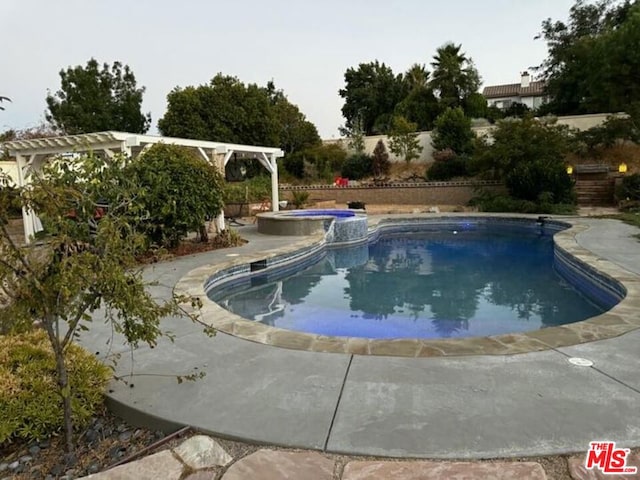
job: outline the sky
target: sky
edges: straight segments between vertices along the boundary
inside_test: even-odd
[[[543,40],[534,40],[544,19],[566,20],[573,0],[454,0],[444,1],[422,0],[267,0],[108,0],[0,0],[0,44],[2,48],[0,67],[0,95],[12,98],[0,115],[0,131],[33,127],[44,121],[47,91],[55,92],[60,86],[59,71],[70,66],[83,65],[93,56],[99,63],[119,61],[130,66],[139,86],[146,87],[142,110],[152,114],[152,134],[157,133],[156,123],[166,110],[166,96],[174,87],[205,84],[219,72],[238,77],[242,82],[264,85],[270,80],[315,124],[324,139],[339,138],[338,129],[344,122],[341,112],[343,101],[337,91],[344,86],[344,73],[350,67],[376,60],[386,63],[396,73],[405,72],[413,63],[429,64],[438,47],[449,41],[462,45],[462,50],[473,59],[485,85],[519,82],[520,72],[543,61],[548,54]]]

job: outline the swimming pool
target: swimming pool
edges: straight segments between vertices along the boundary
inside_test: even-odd
[[[570,284],[566,265],[558,265],[552,238],[558,227],[550,228],[539,222],[460,222],[400,227],[382,233],[370,243],[354,247],[328,250],[311,264],[288,266],[287,270],[254,275],[234,284],[209,290],[209,298],[241,317],[278,328],[328,336],[367,338],[371,339],[475,337],[528,331],[582,321],[610,309],[620,298],[576,279]]]

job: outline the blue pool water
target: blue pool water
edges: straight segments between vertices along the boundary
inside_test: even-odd
[[[479,225],[466,228],[442,227],[425,232],[382,237],[374,243],[353,248],[330,250],[321,261],[293,273],[255,276],[231,288],[214,289],[209,295],[213,300],[240,316],[281,328],[325,335],[373,338],[429,338],[481,336],[528,331],[580,321],[599,314],[613,305],[594,304],[561,278],[554,270],[552,234],[536,227]]]

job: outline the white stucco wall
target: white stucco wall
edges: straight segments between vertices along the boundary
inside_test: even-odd
[[[602,124],[610,114],[590,114],[585,115],[558,117],[557,123],[570,126],[579,130],[585,130],[593,127]],[[420,158],[411,162],[424,163],[432,161],[433,148],[431,144],[431,132],[418,132],[418,139],[423,148]],[[386,135],[378,135],[365,137],[365,151],[371,155],[379,139],[382,139],[386,146],[392,162],[400,162],[405,160],[393,155],[389,150],[388,139]],[[477,135],[489,134],[494,127],[490,125],[474,126],[472,129]],[[327,140],[323,143],[340,143],[346,147],[346,142],[341,139],[336,140]]]
[[[17,183],[17,174],[18,176],[17,166],[16,162],[12,161],[0,161],[0,171],[8,175],[12,179],[14,183]]]

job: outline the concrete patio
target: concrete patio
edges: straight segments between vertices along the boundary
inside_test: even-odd
[[[429,358],[401,358],[292,350],[253,342],[220,332],[212,339],[202,333],[202,327],[184,319],[170,318],[162,325],[176,336],[173,342],[163,338],[156,348],[140,347],[133,354],[134,377],[127,383],[113,382],[108,399],[115,412],[135,424],[170,430],[186,425],[223,437],[273,445],[320,450],[327,452],[396,457],[470,459],[544,455],[585,451],[591,440],[612,440],[625,447],[640,447],[640,348],[640,329],[606,340],[515,355],[478,355]],[[257,234],[253,225],[240,228],[240,232],[250,243],[234,249],[220,250],[153,265],[146,270],[147,278],[161,283],[153,289],[156,296],[169,296],[176,283],[188,272],[201,265],[227,262],[231,255],[250,255],[282,247],[283,243],[298,240],[294,237],[276,237]],[[579,221],[590,227],[577,235],[576,241],[599,257],[615,263],[634,277],[640,277],[640,244],[634,236],[639,230],[614,220],[584,218]],[[132,357],[118,336],[96,318],[90,331],[82,334],[81,343],[106,361],[121,353],[116,369],[120,376],[132,371]],[[194,382],[177,383],[173,376],[205,371],[207,376]],[[584,357],[594,362],[593,367],[580,367],[567,362],[573,356]]]

